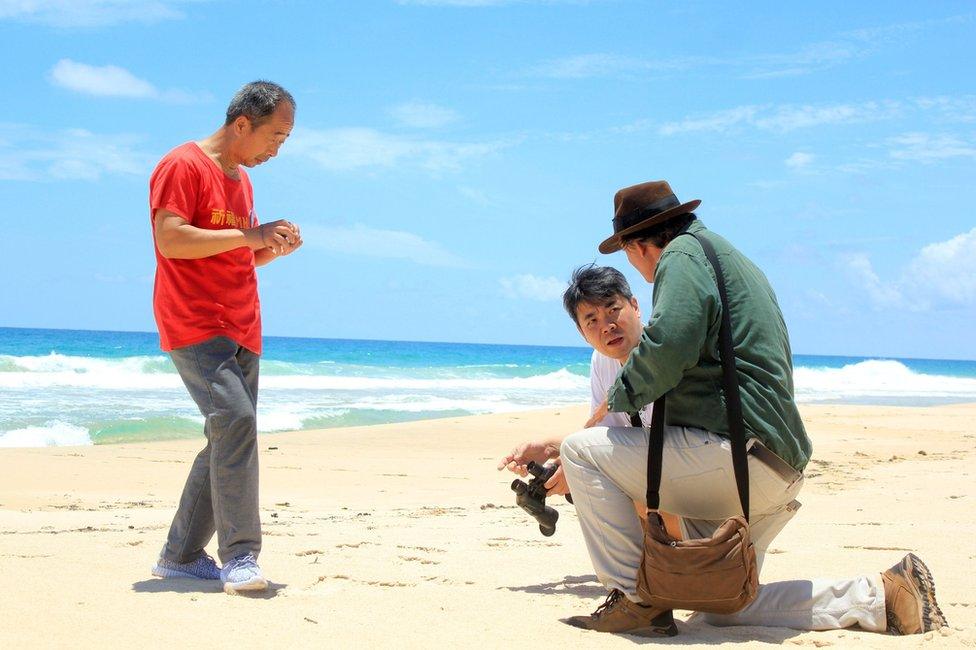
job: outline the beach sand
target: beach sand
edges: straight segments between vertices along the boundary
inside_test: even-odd
[[[543,538],[533,521],[514,505],[510,473],[495,471],[497,459],[522,440],[575,430],[586,419],[585,407],[354,428],[261,435],[261,516],[265,533],[261,565],[273,586],[262,598],[230,597],[214,582],[154,579],[149,573],[165,535],[191,461],[202,442],[182,441],[72,448],[0,449],[0,647],[484,647],[627,647],[643,642],[690,647],[783,645],[853,647],[976,647],[976,405],[924,408],[809,406],[801,409],[815,447],[799,514],[776,540],[764,565],[763,580],[856,575],[884,570],[911,550],[922,556],[934,573],[939,601],[952,627],[925,636],[893,637],[857,630],[810,632],[770,628],[714,628],[681,612],[677,638],[651,640],[587,632],[559,623],[559,618],[593,611],[606,594],[593,575],[572,508],[560,498],[549,499],[562,514],[554,537]]]

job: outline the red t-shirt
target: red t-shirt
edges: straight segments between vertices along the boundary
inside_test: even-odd
[[[198,343],[217,336],[226,336],[257,354],[261,353],[261,324],[254,253],[246,246],[201,259],[166,259],[156,246],[157,265],[154,290],[154,312],[160,335],[161,346],[164,352]],[[192,141],[173,149],[159,162],[150,179],[150,224],[157,209],[164,209],[180,216],[194,227],[212,230],[253,227],[259,224],[254,212],[252,187],[244,170],[240,168],[240,180],[232,179]]]

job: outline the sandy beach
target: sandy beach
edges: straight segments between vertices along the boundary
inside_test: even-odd
[[[681,611],[678,637],[664,640],[605,635],[575,629],[558,622],[561,617],[593,611],[606,594],[593,575],[572,508],[560,498],[550,500],[562,514],[555,535],[547,539],[514,503],[509,474],[495,471],[496,460],[520,440],[578,429],[587,412],[580,407],[354,428],[262,435],[262,519],[265,533],[261,564],[273,587],[259,598],[227,597],[216,582],[155,579],[148,573],[162,543],[198,441],[0,450],[0,647],[532,647],[628,647],[638,642],[708,648],[717,644],[859,647],[976,647],[976,508],[976,405],[911,408],[813,405],[801,409],[815,447],[799,514],[774,543],[764,567],[763,581],[883,571],[911,549],[927,562],[935,575],[940,603],[952,626],[939,633],[900,638],[854,630],[815,633],[773,628],[713,628]]]

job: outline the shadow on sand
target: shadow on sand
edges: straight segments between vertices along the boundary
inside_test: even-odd
[[[165,579],[153,578],[133,583],[132,588],[135,593],[162,593],[166,592],[181,593],[223,593],[222,584],[216,580],[203,580],[172,578]],[[242,597],[267,600],[275,597],[288,585],[280,583],[270,582],[266,591],[236,594]]]
[[[575,595],[581,598],[604,598],[608,592],[597,580],[596,575],[566,575],[562,581],[521,586],[501,587],[510,591],[518,591],[535,594],[556,595],[562,595],[566,594]]]
[[[637,644],[654,644],[678,646],[687,645],[710,645],[752,643],[780,644],[805,632],[788,628],[745,626],[720,627],[709,625],[702,614],[683,612],[676,612],[675,618],[679,633],[674,637],[626,635],[617,635],[630,640]],[[581,602],[580,614],[587,613],[595,608],[607,594],[606,588],[597,581],[597,576],[592,575],[567,575],[562,581],[520,586],[499,587],[511,591],[548,595],[573,595],[591,602]],[[597,641],[602,632],[585,632]]]

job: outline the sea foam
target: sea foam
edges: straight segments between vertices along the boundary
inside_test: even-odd
[[[796,368],[794,374],[797,401],[807,402],[836,400],[840,401],[879,398],[897,399],[902,398],[939,398],[957,400],[976,400],[976,379],[960,377],[926,374],[915,372],[899,361],[889,360],[867,360],[837,368]]]
[[[519,411],[589,403],[590,393],[585,349],[578,356],[536,361],[528,356],[513,364],[505,355],[493,360],[452,359],[455,364],[384,353],[391,365],[370,365],[354,358],[338,361],[311,356],[298,362],[262,358],[258,425],[260,433],[316,427],[353,426],[422,418]],[[0,355],[0,446],[81,445],[202,435],[202,419],[168,356],[159,354],[104,357],[52,353],[44,355]],[[976,375],[965,362],[861,360],[823,357],[801,357],[794,373],[797,401],[926,404],[976,400]],[[379,361],[377,355],[364,354],[362,359]],[[535,354],[519,350],[508,355]]]
[[[0,447],[33,447],[56,446],[79,446],[92,445],[93,443],[86,428],[59,421],[51,421],[42,426],[32,426],[0,433]]]

